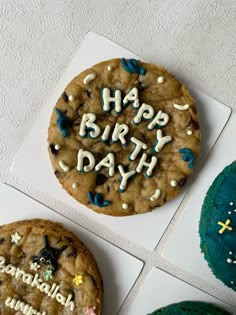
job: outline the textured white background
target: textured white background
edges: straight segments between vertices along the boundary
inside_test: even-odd
[[[197,88],[203,92],[234,108],[236,96],[236,2],[232,0],[167,0],[163,1],[159,0],[140,1],[90,0],[81,1],[77,0],[0,0],[0,156],[0,180],[8,183],[51,206],[60,210],[61,205],[45,197],[28,185],[24,185],[10,174],[9,168],[25,136],[28,132],[68,64],[74,53],[88,31],[93,30],[111,39],[150,61],[163,64],[181,80]],[[155,264],[165,269],[169,266],[156,255],[117,237],[111,233],[100,231],[103,237],[122,247],[147,262],[144,271],[127,300],[121,312],[122,315],[128,311],[129,305],[146,276]],[[209,292],[220,295],[211,288],[207,288]],[[90,228],[89,222],[85,222],[85,226]],[[173,273],[178,274],[173,268]]]

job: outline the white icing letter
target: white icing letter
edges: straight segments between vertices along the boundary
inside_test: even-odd
[[[102,137],[102,141],[106,141],[108,139],[111,128],[110,125],[106,125],[106,126],[103,133],[101,139]]]
[[[130,171],[126,173],[125,173],[122,165],[118,165],[118,169],[120,173],[122,178],[121,181],[120,186],[119,188],[122,193],[126,188],[128,179],[136,173],[136,171],[134,170]]]
[[[138,91],[139,90],[135,87],[131,89],[128,94],[124,97],[123,102],[124,106],[125,105],[130,101],[131,102],[133,102],[133,106],[134,108],[138,108],[139,106]]]
[[[172,105],[175,106],[173,107],[179,110],[183,110],[182,111],[189,109],[189,104],[182,105],[176,104]]]
[[[155,126],[156,124],[160,126],[164,126],[168,123],[169,119],[169,115],[165,113],[163,113],[160,109],[154,118],[148,125],[148,130],[152,130]]]
[[[42,281],[43,280],[38,277],[41,276],[37,273],[36,273],[33,280],[31,284],[32,287],[37,287],[39,290],[40,286],[40,283],[44,282]]]
[[[16,304],[16,299],[9,297],[8,297],[5,302],[5,305],[13,309],[14,309],[14,308]]]
[[[56,299],[60,304],[65,305],[65,298],[61,293],[57,293],[56,298]]]
[[[19,268],[17,268],[15,275],[16,280],[18,278],[19,278],[25,274],[25,271]]]
[[[131,161],[135,160],[137,156],[141,150],[141,149],[145,150],[147,149],[147,145],[138,139],[134,137],[131,137],[131,142],[135,144],[136,145],[134,150],[130,155],[130,159]]]
[[[78,159],[77,166],[77,170],[81,172],[81,171],[88,172],[92,170],[94,168],[95,164],[95,159],[92,153],[88,151],[86,151],[82,149],[80,149],[78,153]],[[83,167],[84,162],[84,158],[87,158],[89,160],[89,164]]]
[[[93,123],[96,121],[96,115],[92,113],[85,113],[87,114],[83,114],[83,115],[80,128],[79,134],[81,137],[85,137],[86,135],[86,129],[88,129],[88,133],[91,138],[94,139],[98,137],[100,133],[100,128],[97,124]],[[91,130],[92,129],[94,130]]]
[[[103,110],[106,112],[109,112],[110,110],[110,104],[111,102],[115,103],[115,111],[118,113],[120,113],[122,109],[121,104],[121,91],[119,90],[115,90],[115,96],[113,97],[110,96],[110,89],[106,87],[102,91],[103,106]]]
[[[126,145],[126,141],[124,136],[128,133],[129,129],[129,128],[126,124],[122,124],[116,123],[112,136],[112,141],[116,142],[119,139],[122,145]]]
[[[109,169],[109,176],[114,176],[115,170],[115,163],[114,154],[112,153],[108,153],[105,158],[104,158],[96,165],[95,170],[98,171],[104,166],[104,167],[108,167]]]
[[[3,273],[5,272],[5,267],[6,269],[5,263],[6,259],[4,258],[6,257],[0,256],[0,272]]]
[[[59,160],[59,165],[64,172],[69,172],[70,171],[70,167],[64,163],[65,162],[61,160],[60,162]]]
[[[40,285],[39,290],[42,292],[48,293],[50,289],[50,285],[48,283],[44,282]]]
[[[147,167],[148,168],[146,172],[147,176],[151,176],[154,168],[155,167],[158,160],[157,157],[153,156],[152,155],[151,162],[146,162],[147,156],[146,152],[145,154],[144,152],[143,154],[136,169],[137,173],[141,173],[141,172],[143,168],[143,166]]]
[[[172,137],[170,136],[164,136],[163,138],[162,134],[162,130],[158,129],[156,135],[157,140],[157,144],[156,144],[154,149],[156,153],[157,152],[160,152],[164,146],[165,144],[169,143],[172,139]]]
[[[8,274],[12,274],[10,275],[14,276],[16,272],[16,267],[12,266],[14,265],[9,264],[9,266],[8,264],[5,270],[5,272]]]
[[[134,124],[139,124],[141,121],[143,116],[144,119],[150,119],[152,118],[154,114],[154,110],[152,106],[147,104],[143,103],[140,108],[133,120]]]
[[[22,278],[22,280],[24,283],[31,284],[31,283],[33,280],[33,276],[29,273],[25,273]]]
[[[18,311],[18,310],[23,311],[24,311],[26,304],[22,301],[17,301],[15,306],[14,309]]]
[[[75,310],[74,309],[74,301],[71,301],[72,297],[72,296],[73,295],[69,294],[67,299],[65,303],[65,307],[69,306],[71,311]]]

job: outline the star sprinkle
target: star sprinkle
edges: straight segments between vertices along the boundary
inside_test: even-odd
[[[96,307],[94,306],[90,308],[88,306],[84,314],[85,315],[96,315],[95,311]]]
[[[20,239],[21,241],[21,237],[16,231],[16,233],[11,235],[11,242],[17,244],[18,246]]]
[[[47,280],[52,279],[52,272],[54,272],[50,269],[46,269],[44,273],[43,274],[46,281],[49,281]]]
[[[228,230],[231,231],[232,229],[231,225],[230,227],[230,221],[231,223],[230,219],[227,219],[225,223],[224,223],[220,221],[217,223],[223,227],[219,230],[220,235],[221,234],[222,234],[226,231],[224,230]]]
[[[81,285],[83,282],[83,276],[78,274],[74,277],[73,282],[73,283],[77,284],[75,285],[77,286]]]
[[[33,263],[32,261],[30,264],[30,270],[37,271],[40,267],[40,265],[36,262]]]

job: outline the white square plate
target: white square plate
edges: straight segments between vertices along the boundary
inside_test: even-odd
[[[71,218],[74,222],[79,222],[79,215],[84,215],[98,223],[104,225],[111,230],[136,243],[152,251],[159,241],[174,214],[178,208],[184,196],[186,189],[176,198],[154,212],[130,217],[121,217],[117,218],[97,214],[87,208],[76,201],[62,189],[52,170],[47,150],[47,131],[52,109],[57,100],[70,80],[81,71],[102,60],[117,57],[136,58],[141,59],[132,53],[109,40],[90,31],[85,38],[81,46],[78,50],[49,100],[45,108],[33,127],[17,155],[11,170],[16,175],[24,181],[32,185],[40,191],[52,197],[73,208],[70,212],[65,210],[62,214]],[[196,98],[201,119],[201,125],[203,134],[202,143],[202,151],[201,162],[202,162],[214,144],[225,125],[230,115],[231,110],[227,107],[213,99],[193,89],[193,96]]]
[[[210,302],[226,310],[231,311],[232,314],[236,314],[236,309],[221,301],[216,299],[209,295],[164,272],[159,269],[154,268],[148,277],[147,281],[146,281],[136,297],[129,310],[129,315],[145,315],[150,313],[157,309],[167,305],[183,301],[191,300],[194,301]]]
[[[176,225],[171,232],[169,237],[162,242],[166,244],[162,253],[163,257],[182,270],[186,271],[197,278],[221,290],[232,296],[232,302],[236,307],[236,292],[228,288],[213,275],[205,260],[200,250],[200,238],[198,233],[201,208],[206,194],[211,184],[216,177],[225,167],[233,162],[236,158],[236,147],[234,143],[234,136],[236,133],[236,118],[234,114],[222,137],[214,148],[209,158],[202,171],[201,175],[194,184],[186,199],[188,200],[186,205],[179,220],[177,219]]]
[[[27,219],[40,218],[61,222],[69,230],[73,231],[85,244],[92,252],[96,260],[104,282],[104,315],[116,314],[118,310],[121,306],[141,271],[144,263],[123,251],[75,224],[39,203],[16,190],[6,185],[0,183],[0,198],[1,202],[0,209],[0,224],[6,224],[14,221]]]

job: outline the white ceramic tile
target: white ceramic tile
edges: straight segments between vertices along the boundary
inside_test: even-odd
[[[198,230],[202,204],[206,194],[211,184],[218,174],[229,164],[235,160],[236,156],[236,147],[234,141],[234,136],[236,133],[236,117],[234,116],[229,123],[222,139],[220,140],[211,153],[209,158],[202,171],[201,175],[194,184],[190,192],[188,202],[179,221],[167,240],[166,245],[162,254],[168,260],[181,269],[190,273],[214,286],[223,290],[232,296],[234,300],[234,304],[236,307],[236,292],[228,288],[220,281],[215,278],[203,257],[200,251],[200,238],[198,234]]]
[[[47,104],[41,115],[35,123],[24,143],[17,155],[12,168],[12,172],[24,181],[29,183],[41,191],[66,204],[71,206],[77,210],[71,218],[76,221],[77,213],[83,214],[105,226],[126,238],[152,251],[159,241],[174,214],[183,199],[186,189],[176,198],[168,203],[160,209],[151,213],[122,218],[115,218],[95,213],[76,201],[62,189],[52,170],[47,150],[47,130],[52,109],[56,101],[61,94],[68,82],[77,74],[88,67],[102,60],[116,57],[139,58],[139,57],[107,39],[94,33],[90,32],[85,38],[81,46],[78,50]],[[215,142],[228,119],[230,115],[231,110],[227,107],[213,99],[193,89],[192,92],[197,101],[203,133],[208,135],[203,137],[202,144],[202,161]],[[66,216],[72,216],[66,210],[62,213]]]
[[[150,313],[157,309],[170,304],[188,300],[214,303],[216,305],[224,309],[229,311],[233,314],[236,314],[236,309],[213,297],[207,294],[164,272],[160,270],[155,268],[153,269],[148,278],[134,300],[129,311],[129,315],[145,315]]]
[[[0,183],[0,198],[1,202],[0,207],[0,225],[5,224],[13,221],[36,218],[40,218],[47,219],[63,223],[65,227],[74,232],[86,245],[91,251],[95,257],[104,282],[104,289],[105,293],[104,298],[104,315],[116,314],[140,273],[144,263],[123,251],[75,224],[39,203],[9,186]]]

